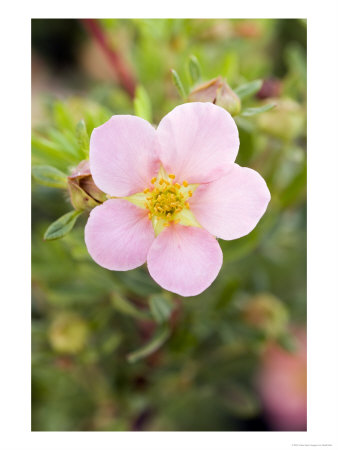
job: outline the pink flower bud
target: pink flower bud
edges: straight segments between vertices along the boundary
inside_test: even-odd
[[[269,98],[280,97],[282,90],[282,81],[275,78],[270,78],[263,81],[263,86],[262,84],[261,88],[256,95],[257,98],[263,100]]]
[[[106,195],[96,186],[91,175],[88,160],[83,160],[74,170],[68,178],[68,187],[71,201],[74,208],[78,210],[91,209],[100,204],[107,199]]]
[[[234,91],[230,87],[222,77],[220,76],[200,85],[192,91],[189,95],[188,100],[192,102],[211,102],[222,107],[228,111],[232,116],[239,114],[241,107],[241,103],[240,99]]]

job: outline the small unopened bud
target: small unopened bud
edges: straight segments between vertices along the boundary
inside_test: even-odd
[[[241,110],[241,102],[238,96],[230,87],[224,80],[223,83],[217,93],[216,101],[215,103],[220,106],[227,110],[232,116],[238,115]]]
[[[276,108],[263,114],[257,116],[257,123],[259,128],[263,131],[271,135],[284,140],[289,141],[298,137],[305,132],[305,112],[303,107],[292,99],[288,98],[281,98],[279,99],[274,99],[274,103],[276,104]]]
[[[87,323],[79,316],[73,313],[65,313],[60,313],[53,321],[48,332],[50,344],[56,352],[70,354],[76,354],[84,348],[88,337],[89,331]]]
[[[101,191],[95,184],[90,171],[88,160],[84,160],[77,166],[68,178],[68,186],[70,197],[72,204],[76,210],[80,210],[91,209],[106,200],[106,194]]]
[[[263,100],[269,98],[273,98],[280,97],[282,90],[282,81],[275,78],[270,78],[264,80],[262,85],[259,91],[257,92],[256,97],[259,99]]]
[[[286,328],[288,321],[288,313],[283,303],[276,297],[268,293],[262,293],[251,298],[244,308],[243,315],[244,320],[253,327],[261,330],[265,333],[267,337],[272,338],[278,337]]]
[[[241,103],[240,99],[234,91],[230,87],[224,79],[220,76],[196,87],[188,96],[188,100],[192,102],[211,102],[222,107],[228,111],[232,116],[238,115],[241,110]]]
[[[188,99],[192,102],[214,102],[217,96],[217,92],[220,88],[222,84],[222,77],[218,77],[199,85],[193,90],[189,93]]]

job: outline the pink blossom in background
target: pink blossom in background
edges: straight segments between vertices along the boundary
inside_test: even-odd
[[[298,347],[294,353],[290,353],[284,350],[276,344],[271,344],[264,355],[262,369],[259,380],[259,388],[267,418],[274,430],[287,431],[306,431],[307,427],[307,363],[306,340],[306,334],[305,330],[297,330],[294,336]]]
[[[156,130],[150,123],[136,116],[116,115],[93,131],[90,142],[90,168],[95,184],[108,195],[108,200],[91,211],[85,230],[85,241],[91,257],[100,265],[111,270],[131,270],[147,262],[149,273],[161,287],[184,296],[197,295],[211,285],[222,266],[222,252],[216,238],[228,240],[240,238],[252,231],[264,213],[270,200],[270,193],[264,180],[256,171],[241,167],[234,163],[238,152],[239,144],[238,130],[230,114],[222,108],[211,103],[194,102],[178,106],[165,116]]]

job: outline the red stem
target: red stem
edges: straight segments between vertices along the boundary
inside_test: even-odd
[[[118,78],[119,82],[133,100],[136,84],[133,76],[127,67],[119,54],[111,48],[108,42],[104,33],[101,28],[97,19],[81,19],[81,21],[85,27],[88,32],[101,48],[106,55]]]

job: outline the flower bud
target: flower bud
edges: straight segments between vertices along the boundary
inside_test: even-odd
[[[192,102],[211,102],[226,109],[232,116],[239,114],[241,109],[241,103],[240,99],[234,91],[230,87],[222,77],[218,77],[213,79],[196,87],[188,96],[188,100]]]
[[[106,194],[101,191],[95,184],[90,171],[88,160],[84,160],[77,166],[68,178],[68,186],[70,197],[72,204],[76,210],[80,210],[91,209],[106,200]]]
[[[259,91],[257,92],[256,97],[261,100],[264,100],[270,98],[280,97],[280,96],[282,92],[282,84],[281,80],[274,78],[269,78],[264,80],[262,85]]]
[[[304,130],[305,124],[305,112],[301,105],[289,98],[284,98],[282,99],[274,99],[274,103],[276,103],[276,108],[261,115],[257,116],[257,123],[259,128],[263,131],[275,137],[289,141],[302,135],[306,131]]]
[[[276,297],[268,293],[262,293],[251,298],[244,308],[244,320],[253,327],[263,331],[268,338],[277,338],[286,328],[288,321],[288,313],[283,303]]]
[[[51,345],[56,352],[71,354],[76,354],[84,348],[88,337],[88,327],[86,322],[78,315],[71,313],[60,313],[53,321],[49,330],[49,340]]]

